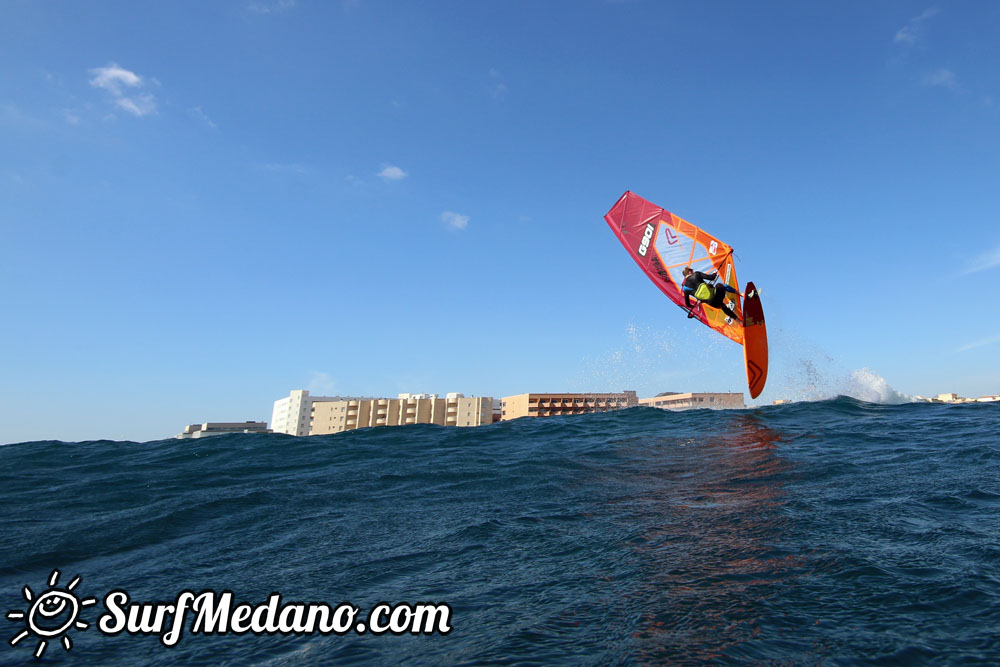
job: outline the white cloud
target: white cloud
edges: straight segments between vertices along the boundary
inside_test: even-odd
[[[122,86],[133,87],[137,87],[142,85],[142,78],[133,72],[120,67],[117,64],[113,63],[105,67],[91,69],[90,71],[94,76],[89,83],[93,86],[104,89],[115,95],[122,95]]]
[[[441,214],[441,218],[451,229],[462,230],[466,229],[470,219],[469,216],[450,211],[446,211]]]
[[[93,77],[90,81],[90,86],[104,90],[110,94],[116,106],[138,117],[149,115],[156,111],[156,101],[152,94],[138,90],[145,85],[142,77],[131,71],[123,68],[115,63],[111,63],[107,66],[89,70]],[[136,93],[127,93],[132,89],[136,89]]]
[[[48,123],[24,112],[17,106],[10,104],[0,104],[0,125],[9,125],[17,128],[26,129],[48,129]]]
[[[259,169],[267,171],[303,174],[308,173],[308,169],[305,166],[298,163],[256,163],[254,166]]]
[[[292,9],[295,5],[297,0],[256,0],[248,4],[247,8],[250,12],[261,14],[280,13]]]
[[[1000,266],[1000,246],[992,250],[981,254],[973,258],[969,263],[963,273],[966,274],[988,270]]]
[[[335,391],[336,382],[327,372],[311,371],[311,375],[309,383],[307,387],[311,394],[316,395],[333,395]]]
[[[188,113],[191,117],[203,122],[213,129],[217,129],[216,123],[210,119],[200,106],[199,106],[188,109]]]
[[[401,180],[407,177],[408,173],[398,166],[390,165],[386,165],[378,174],[382,179],[388,182]]]
[[[958,348],[955,352],[963,352],[980,347],[1000,342],[1000,335],[998,335],[971,343]]]
[[[929,86],[939,86],[948,88],[954,90],[960,90],[960,86],[957,81],[955,74],[950,70],[943,68],[939,68],[925,75],[922,80],[923,84]]]
[[[156,109],[155,98],[150,94],[145,93],[132,97],[121,97],[116,100],[116,105],[126,111],[140,117],[153,113]]]
[[[910,46],[915,45],[919,40],[923,31],[923,23],[940,12],[935,8],[929,8],[919,15],[909,20],[906,25],[897,32],[894,38],[894,42]]]
[[[503,80],[502,74],[497,69],[490,69],[489,73],[490,81],[488,88],[489,93],[492,98],[499,100],[504,98],[508,92],[508,88]]]

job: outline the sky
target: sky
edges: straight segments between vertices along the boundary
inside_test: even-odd
[[[416,2],[285,0],[72,3],[6,0],[0,14],[0,443],[47,439],[159,439],[202,421],[270,420],[273,402],[297,388],[324,395],[395,396],[402,391],[501,397],[530,391],[745,391],[741,347],[683,316],[638,269],[602,218],[624,191],[631,190],[707,230],[735,248],[738,277],[760,287],[772,351],[768,386],[754,405],[847,392],[850,384],[911,395],[954,392],[971,397],[1000,392],[1000,3],[550,1]]]

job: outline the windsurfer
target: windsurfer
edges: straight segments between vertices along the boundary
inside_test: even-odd
[[[690,300],[691,296],[709,306],[720,309],[729,317],[738,322],[743,323],[735,312],[726,305],[724,301],[727,292],[739,295],[739,291],[722,282],[715,282],[718,277],[718,272],[707,274],[693,270],[689,267],[685,267],[682,272],[685,277],[682,286],[685,302],[689,310],[689,317],[693,317],[693,305]]]

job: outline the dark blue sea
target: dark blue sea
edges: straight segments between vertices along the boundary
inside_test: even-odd
[[[419,426],[371,429],[329,436],[231,435],[205,439],[146,442],[34,442],[0,446],[0,612],[4,613],[0,664],[25,664],[44,640],[42,662],[69,664],[611,664],[897,664],[1000,663],[1000,403],[957,405],[879,405],[844,398],[736,411],[665,412],[645,407],[604,414],[513,421],[466,429]],[[156,633],[105,635],[98,626],[106,595],[117,588],[138,604],[176,601],[181,591],[232,591],[235,600],[260,606],[276,591],[284,601],[350,603],[364,612],[382,602],[448,604],[451,631],[446,634],[199,634],[190,631],[191,616],[178,644],[167,648]],[[76,576],[72,597],[97,601],[75,612],[76,623],[54,638],[35,634],[24,617],[47,589],[64,590]]]

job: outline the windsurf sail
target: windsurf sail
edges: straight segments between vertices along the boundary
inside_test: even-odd
[[[694,308],[689,311],[681,288],[683,281],[682,268],[690,266],[693,270],[708,274],[717,272],[719,280],[740,292],[731,247],[698,227],[627,190],[605,216],[605,220],[632,257],[655,285],[672,301],[704,324],[741,345],[745,342],[742,323],[726,316],[721,309],[703,306],[693,298]],[[736,294],[727,294],[725,302],[733,312],[743,318],[740,300]]]

